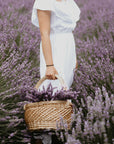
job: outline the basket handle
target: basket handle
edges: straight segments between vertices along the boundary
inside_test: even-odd
[[[57,74],[55,74],[55,77],[59,79],[60,82],[63,87],[64,90],[67,90],[67,87],[62,77],[61,77]],[[41,78],[36,84],[34,88],[38,89],[39,87],[43,82],[44,81],[47,79],[49,79],[45,76]]]

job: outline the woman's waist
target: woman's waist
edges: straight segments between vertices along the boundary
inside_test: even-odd
[[[73,31],[64,31],[60,32],[58,31],[54,32],[56,31],[52,32],[51,30],[50,35],[51,41],[53,41],[58,43],[61,42],[59,43],[64,42],[65,42],[68,41],[66,42],[74,40],[74,38]]]
[[[50,34],[72,34],[74,32],[71,30],[63,30],[65,31],[54,30],[56,31],[52,30],[51,29]]]

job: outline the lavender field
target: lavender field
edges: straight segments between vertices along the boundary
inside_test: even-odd
[[[76,49],[78,61],[78,69],[74,75],[74,80],[70,90],[66,93],[62,91],[55,98],[63,99],[68,98],[72,98],[74,102],[74,113],[72,116],[72,126],[70,131],[67,130],[67,124],[61,124],[65,130],[64,132],[56,132],[59,138],[66,144],[114,144],[114,135],[113,131],[114,127],[114,27],[114,4],[113,0],[75,0],[81,10],[80,18],[74,31],[74,35],[76,44]],[[0,3],[0,144],[30,144],[31,134],[27,129],[24,119],[24,112],[23,107],[24,103],[44,100],[40,97],[36,97],[39,95],[48,95],[47,100],[51,100],[52,89],[39,93],[33,90],[33,87],[40,78],[39,68],[40,58],[39,51],[41,38],[39,29],[32,25],[31,20],[31,16],[33,0],[7,0],[3,1],[1,0]]]

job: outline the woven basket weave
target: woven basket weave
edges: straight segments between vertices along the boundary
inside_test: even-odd
[[[70,128],[71,118],[71,114],[73,113],[72,104],[70,100],[65,101],[63,100],[56,100],[52,101],[43,101],[39,102],[31,103],[24,105],[25,114],[24,112],[25,121],[27,125],[29,130],[49,129],[56,129],[57,125],[56,127],[57,122],[59,122],[61,116],[63,119],[63,121],[67,122],[68,128]],[[44,76],[43,78],[39,80],[37,84],[36,84],[34,88],[38,89],[38,88],[44,80],[48,79]],[[56,75],[54,75],[58,78],[64,89],[65,91],[66,89],[66,88],[65,84],[63,80],[60,76]]]

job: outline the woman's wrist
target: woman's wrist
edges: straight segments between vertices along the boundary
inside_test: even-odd
[[[46,67],[54,66],[54,64],[50,64],[52,65],[46,65]]]

